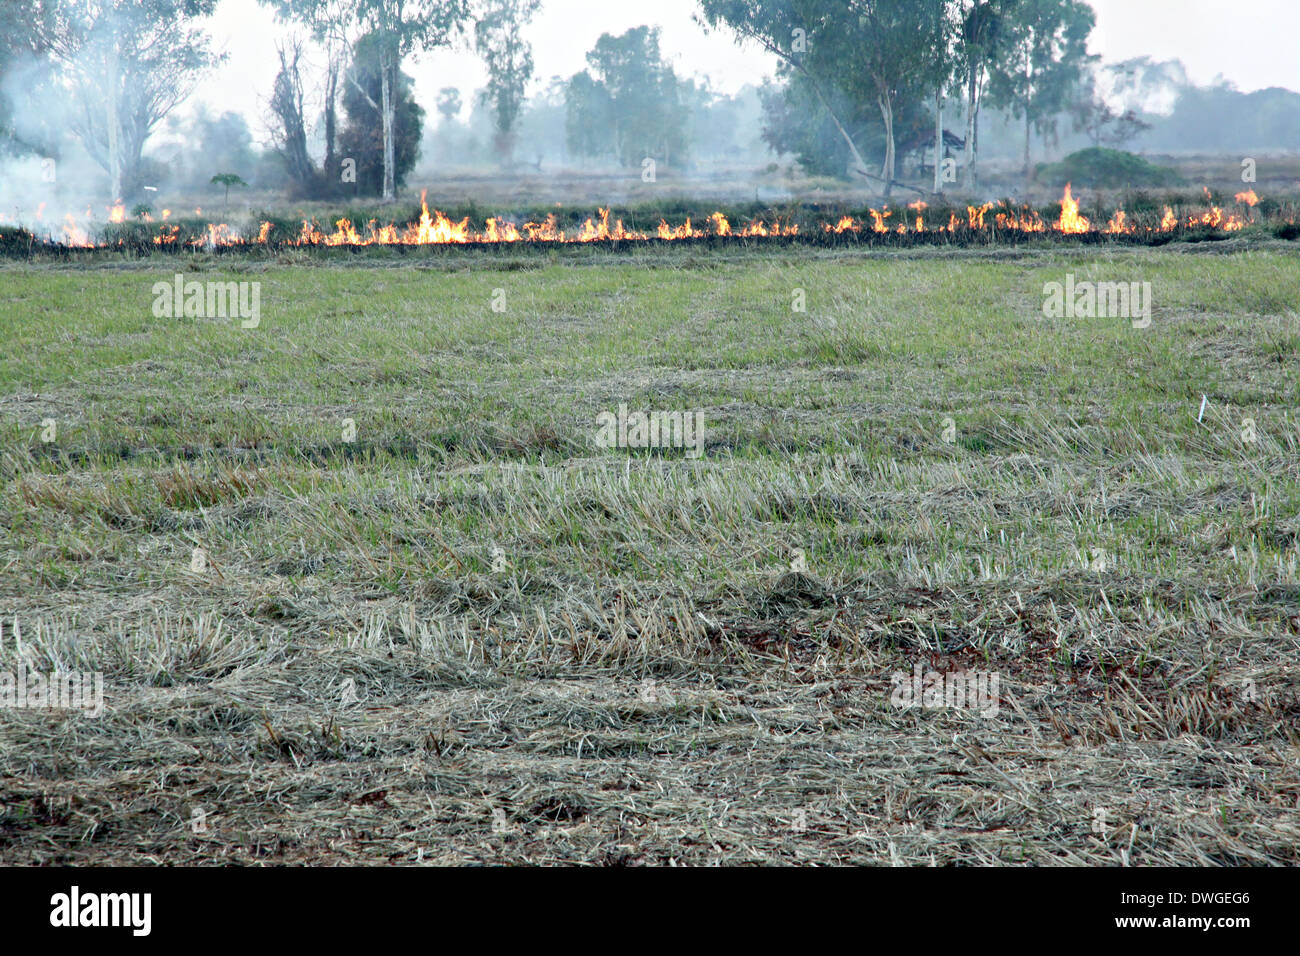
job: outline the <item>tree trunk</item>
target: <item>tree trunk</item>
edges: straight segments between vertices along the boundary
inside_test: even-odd
[[[325,150],[324,169],[328,185],[327,189],[332,192],[340,187],[340,175],[338,159],[336,151],[337,103],[337,91],[340,63],[332,56],[329,63],[326,81],[326,91],[324,121]]]
[[[941,88],[936,94],[935,100],[936,108],[936,122],[934,152],[934,183],[933,192],[937,195],[943,194],[943,178],[942,174],[943,152],[943,119],[942,115],[944,100]]]
[[[118,41],[115,28],[108,56],[107,111],[107,144],[110,181],[110,190],[114,200],[124,198],[120,141],[119,107],[118,98],[120,87]]]
[[[883,197],[887,199],[891,196],[893,182],[895,178],[895,144],[892,102],[892,98],[887,90],[879,95],[879,103],[885,128],[885,156],[882,168],[882,176],[884,180]]]
[[[1031,117],[1028,108],[1026,107],[1025,116],[1024,157],[1024,175],[1027,181],[1030,176],[1031,168]]]
[[[276,147],[284,157],[289,174],[296,184],[296,192],[302,196],[314,196],[318,186],[317,172],[307,151],[301,80],[298,65],[301,51],[297,46],[283,47],[276,48],[282,66],[276,78],[271,104],[272,111],[278,122],[272,130]]]
[[[1025,72],[1024,76],[1025,86],[1024,110],[1025,114],[1024,157],[1024,177],[1028,180],[1031,168],[1031,130],[1033,99],[1033,71],[1032,46],[1026,43],[1025,52]]]
[[[972,191],[976,186],[976,150],[975,137],[977,101],[977,69],[973,64],[968,72],[967,93],[967,124],[965,150],[965,166],[963,178],[965,188]]]
[[[384,156],[383,161],[383,202],[392,202],[396,201],[395,182],[395,145],[394,141],[395,107],[391,78],[392,56],[386,47],[381,57],[381,90]]]

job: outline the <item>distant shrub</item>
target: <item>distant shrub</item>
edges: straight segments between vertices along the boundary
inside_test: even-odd
[[[1155,165],[1130,152],[1094,147],[1074,153],[1057,163],[1038,165],[1035,176],[1036,180],[1045,185],[1059,188],[1070,182],[1081,188],[1157,188],[1184,185],[1184,180],[1172,169]]]

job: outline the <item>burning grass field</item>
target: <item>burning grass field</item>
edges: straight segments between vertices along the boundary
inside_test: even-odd
[[[410,260],[331,260],[293,249],[261,261],[212,256],[0,268],[0,618],[0,671],[102,673],[104,713],[0,708],[0,860],[9,863],[509,863],[1300,864],[1300,419],[1300,275],[1293,243],[1239,239],[1162,248],[863,251],[813,247],[699,252],[693,247]],[[154,317],[152,288],[180,269],[188,279],[260,283],[261,322]],[[629,408],[700,413],[704,454],[596,447],[597,415]],[[1066,279],[1152,283],[1153,320],[1044,317],[1044,287]],[[896,707],[896,674],[995,675],[994,708]]]
[[[489,213],[476,202],[460,203],[450,215],[430,206],[426,190],[404,224],[393,215],[397,208],[376,209],[271,211],[205,220],[201,206],[189,217],[164,208],[160,222],[148,211],[130,220],[121,201],[106,209],[107,220],[99,223],[89,205],[81,222],[69,212],[60,225],[45,220],[42,206],[28,225],[0,226],[0,258],[88,262],[110,258],[205,252],[257,258],[295,249],[408,252],[460,254],[463,249],[511,254],[520,248],[555,250],[574,245],[626,251],[673,243],[718,248],[838,247],[861,246],[899,248],[1068,243],[1160,246],[1175,241],[1209,241],[1241,236],[1293,240],[1300,236],[1294,190],[1261,198],[1254,190],[1152,195],[1143,191],[1075,197],[1068,183],[1059,199],[1041,207],[1009,200],[933,205],[924,200],[867,207],[840,201],[795,201],[779,207],[755,203],[728,204],[725,210],[684,198],[645,202],[616,211],[606,204],[594,213],[560,203],[507,215]]]

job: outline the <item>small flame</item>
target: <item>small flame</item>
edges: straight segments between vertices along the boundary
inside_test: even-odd
[[[925,230],[923,213],[928,209],[928,203],[922,200],[908,204],[907,208],[917,213],[915,220],[915,231],[920,232],[924,232]]]
[[[1133,227],[1127,223],[1127,216],[1125,211],[1121,208],[1116,210],[1112,218],[1104,231],[1108,234],[1127,234],[1133,232]]]
[[[88,247],[92,245],[86,232],[77,226],[72,214],[68,214],[65,218],[65,222],[63,227],[64,237],[64,241],[67,245]]]
[[[487,223],[487,230],[485,234],[485,240],[489,242],[517,242],[522,240],[517,228],[513,223],[501,222],[494,218],[488,218]]]
[[[1072,197],[1071,184],[1068,182],[1061,202],[1062,212],[1056,228],[1063,233],[1075,234],[1088,232],[1091,227],[1090,221],[1079,214],[1079,203]]]
[[[984,224],[985,216],[993,207],[993,203],[986,203],[978,208],[967,206],[968,218],[968,224],[971,229],[984,229]]]

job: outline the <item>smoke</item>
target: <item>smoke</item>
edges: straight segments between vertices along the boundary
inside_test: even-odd
[[[84,229],[88,201],[94,221],[103,221],[104,210],[94,208],[96,204],[106,207],[112,203],[106,196],[109,181],[103,169],[90,157],[72,133],[72,106],[69,92],[58,80],[48,64],[28,56],[16,62],[0,83],[0,94],[9,122],[8,141],[0,145],[0,224],[20,225],[40,234],[61,237],[66,216],[75,218]]]
[[[205,73],[220,62],[197,18],[186,6],[144,5],[119,0],[94,8],[88,19],[56,18],[39,39],[47,52],[40,60],[30,54],[5,64],[0,76],[0,115],[8,125],[0,144],[0,222],[25,226],[42,235],[87,232],[85,220],[104,222],[107,212],[122,202],[151,207],[165,189],[192,184],[205,165],[234,163],[250,168],[254,163],[244,120],[202,115],[186,129],[173,128],[170,145],[161,124],[184,102]],[[202,182],[221,172],[252,177],[252,168],[235,171],[229,165],[207,170]]]

